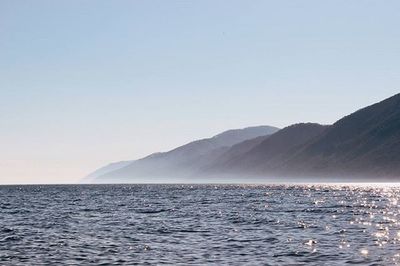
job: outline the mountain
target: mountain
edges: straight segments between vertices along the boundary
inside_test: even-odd
[[[112,171],[97,176],[94,180],[96,182],[105,182],[109,181],[116,182],[124,182],[133,181],[138,178],[164,179],[168,176],[176,177],[189,174],[203,167],[222,154],[231,146],[246,140],[268,135],[276,132],[280,129],[269,126],[258,126],[256,127],[250,127],[242,129],[229,130],[210,138],[194,141],[167,152],[156,153],[135,161],[130,162],[129,164]]]
[[[84,183],[89,183],[101,176],[111,172],[114,171],[118,170],[132,163],[134,161],[123,161],[119,162],[111,163],[107,165],[96,170],[88,175],[84,178],[83,178],[81,182]]]
[[[310,179],[321,181],[358,181],[362,180],[385,181],[399,180],[400,176],[400,93],[380,102],[359,110],[339,120],[332,125],[323,125],[312,123],[301,123],[292,125],[280,130],[272,127],[256,127],[237,130],[229,130],[211,138],[195,141],[182,146],[168,152],[154,154],[139,160],[134,161],[110,171],[110,167],[98,170],[95,182],[136,182],[140,178],[147,178],[164,182],[179,177],[181,181],[188,182],[218,180],[230,181],[238,178],[246,183],[247,177],[256,178],[260,180],[306,180]]]
[[[287,163],[292,172],[302,173],[304,175],[309,174],[327,176],[350,177],[358,178],[369,177],[391,178],[400,177],[400,93],[387,99],[358,111],[339,120],[326,131],[309,143],[297,151],[297,152]]]
[[[302,123],[289,126],[266,138],[258,138],[241,143],[234,146],[227,151],[211,165],[204,171],[211,173],[220,174],[224,173],[235,174],[241,174],[262,175],[275,173],[275,170],[300,147],[322,133],[330,127],[313,123]]]
[[[324,178],[320,180],[337,180],[344,181],[372,179],[376,181],[389,181],[400,177],[400,93],[383,101],[357,111],[339,120],[331,126],[323,126],[316,124],[296,124],[283,129],[272,135],[250,149],[246,152],[239,153],[235,151],[233,147],[206,169],[204,167],[204,173],[218,175],[226,174],[230,175],[255,176],[266,178],[270,177],[277,178]]]

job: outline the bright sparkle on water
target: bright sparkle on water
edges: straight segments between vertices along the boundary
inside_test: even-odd
[[[127,264],[138,263],[161,264],[197,264],[232,265],[255,264],[278,265],[341,265],[345,264],[382,265],[400,264],[400,222],[399,187],[378,186],[320,185],[99,185],[83,186],[0,186],[0,265],[67,264]]]

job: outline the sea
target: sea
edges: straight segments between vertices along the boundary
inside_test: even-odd
[[[400,263],[400,187],[391,185],[323,184],[232,185],[214,184],[195,185],[187,184],[121,184],[117,185],[22,185],[0,186],[0,265],[246,265],[396,265]]]

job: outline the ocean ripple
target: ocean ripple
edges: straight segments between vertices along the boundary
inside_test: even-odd
[[[400,263],[400,222],[399,187],[342,185],[63,185],[33,186],[0,186],[0,265],[119,265],[123,264],[218,265],[338,265],[352,264],[373,265],[395,265]]]

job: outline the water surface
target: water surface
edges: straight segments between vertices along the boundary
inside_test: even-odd
[[[400,209],[398,200],[400,187],[377,187],[306,185],[58,185],[44,186],[0,186],[0,265],[58,265],[62,264],[101,265],[119,264],[246,265],[336,265],[351,264],[374,265],[393,265],[400,262]]]

